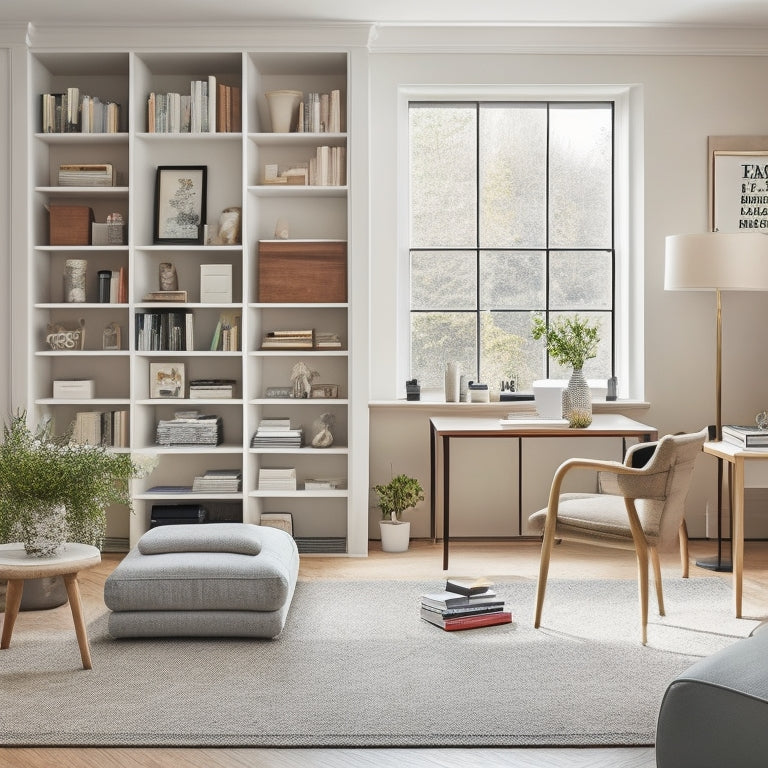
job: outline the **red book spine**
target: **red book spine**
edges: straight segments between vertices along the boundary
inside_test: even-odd
[[[448,631],[511,623],[512,619],[511,612],[502,611],[493,613],[474,615],[470,616],[446,619],[444,621],[444,629]]]

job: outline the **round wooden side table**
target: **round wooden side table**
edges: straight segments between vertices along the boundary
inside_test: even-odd
[[[95,547],[78,543],[67,543],[58,555],[40,558],[27,555],[21,543],[0,544],[0,579],[7,579],[6,607],[0,642],[0,650],[9,648],[14,625],[18,614],[25,580],[43,577],[62,576],[65,583],[84,670],[92,668],[91,657],[83,615],[81,598],[77,577],[78,572],[98,565],[101,561],[100,551]]]

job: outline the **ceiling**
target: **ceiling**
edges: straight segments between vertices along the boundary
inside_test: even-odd
[[[220,25],[267,22],[378,22],[386,24],[411,24],[434,23],[550,25],[695,25],[741,27],[768,26],[768,2],[764,0],[511,0],[332,0],[227,0],[217,3],[205,0],[51,0],[3,0],[0,4],[0,23],[30,22],[47,25],[95,23],[172,25]]]

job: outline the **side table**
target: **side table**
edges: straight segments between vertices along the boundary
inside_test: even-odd
[[[62,576],[65,583],[84,670],[92,668],[91,657],[83,615],[81,598],[77,577],[78,572],[98,565],[101,561],[100,551],[95,547],[78,543],[67,543],[59,554],[51,557],[40,558],[28,556],[20,543],[0,545],[0,578],[8,581],[5,613],[0,641],[0,650],[9,648],[14,625],[18,614],[25,580],[44,577]]]

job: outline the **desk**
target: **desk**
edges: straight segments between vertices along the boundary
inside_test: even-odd
[[[618,414],[595,414],[591,425],[587,428],[547,427],[525,424],[502,427],[498,418],[480,417],[430,417],[430,443],[431,537],[435,539],[436,502],[437,473],[442,473],[443,489],[443,570],[448,569],[449,543],[449,490],[450,468],[450,439],[455,438],[515,438],[520,440],[524,438],[603,437],[634,437],[642,441],[656,440],[659,434],[654,427],[643,424]],[[438,443],[443,451],[438,452]]]
[[[728,462],[730,466],[729,476],[731,480],[729,489],[731,498],[732,522],[733,528],[731,532],[732,546],[733,578],[735,609],[736,618],[742,618],[743,568],[744,540],[744,508],[745,462],[752,460],[768,460],[768,451],[751,449],[747,450],[725,441],[710,441],[704,443],[703,449],[704,453],[711,455],[722,461]]]
[[[98,565],[101,561],[100,551],[95,547],[78,543],[67,543],[60,553],[51,557],[40,557],[28,556],[20,543],[0,545],[0,579],[7,579],[6,607],[0,642],[0,649],[8,649],[22,596],[24,580],[45,577],[62,576],[65,582],[84,669],[91,669],[92,666],[77,577],[78,572]]]

